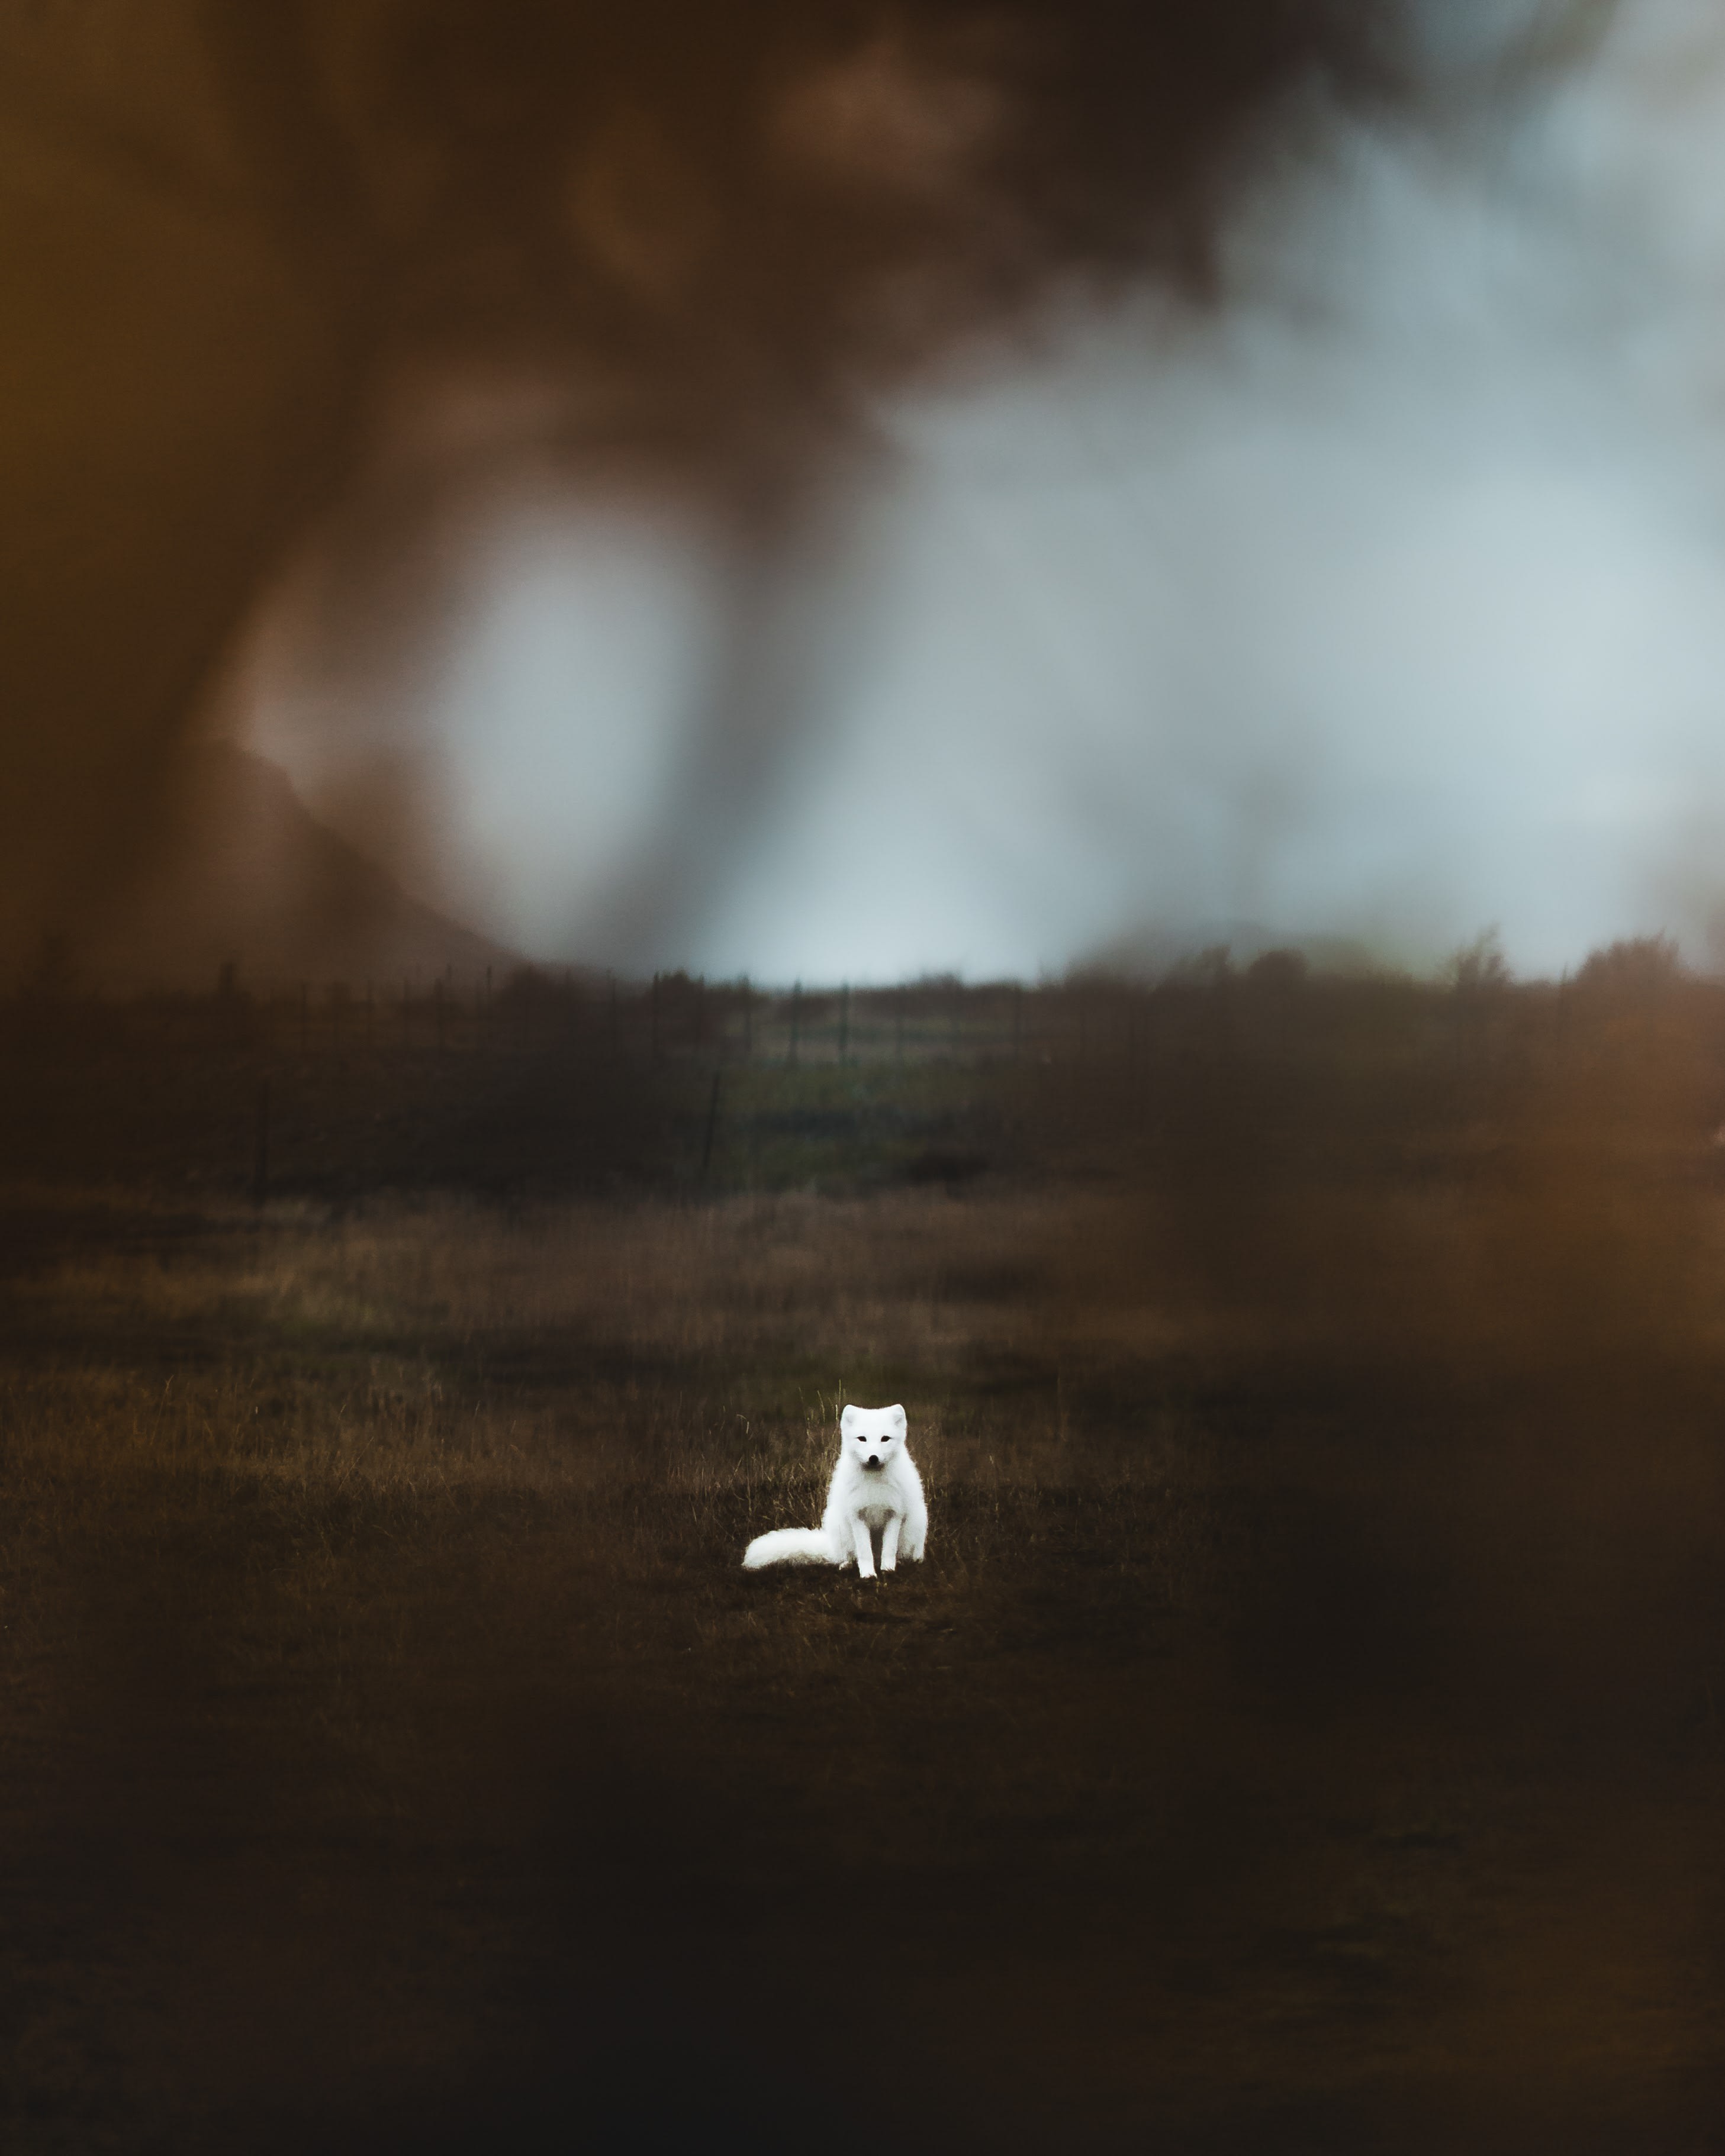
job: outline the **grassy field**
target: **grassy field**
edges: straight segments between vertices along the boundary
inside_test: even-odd
[[[112,1042],[14,1053],[12,1101],[45,1104],[14,1147],[0,1260],[0,1610],[5,2145],[23,2151],[836,2148],[1691,2153],[1725,2148],[1725,1334],[1712,992],[1560,1010],[1536,995],[1476,1004],[1394,988],[1173,998],[1060,1057],[916,1042],[903,1062],[680,1062],[570,1098],[567,1045],[521,1043],[491,1091],[459,1091],[444,1063],[271,1061],[277,1117],[322,1087],[319,1118],[279,1127],[275,1194],[247,1202],[244,1120],[193,1164],[187,1065],[146,1057],[80,1176],[73,1111],[126,1065]],[[738,1569],[751,1533],[816,1517],[844,1399],[905,1401],[932,1515],[927,1563],[891,1580]],[[379,1098],[427,1110],[429,1172],[388,1177],[357,1147]],[[531,1154],[531,1100],[568,1133],[567,1188],[495,1168]],[[227,1098],[259,1044],[196,1060]]]

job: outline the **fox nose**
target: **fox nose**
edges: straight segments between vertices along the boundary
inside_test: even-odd
[[[871,1469],[878,1468],[880,1464],[879,1455],[869,1455],[865,1465]]]

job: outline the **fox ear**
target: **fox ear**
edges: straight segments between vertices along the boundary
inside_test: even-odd
[[[906,1424],[906,1414],[902,1405],[895,1404],[887,1411],[893,1422],[901,1429]]]
[[[843,1409],[840,1419],[841,1429],[848,1432],[854,1427],[857,1419],[858,1411],[854,1405],[847,1404]]]

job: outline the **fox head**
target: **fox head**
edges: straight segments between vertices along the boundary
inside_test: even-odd
[[[902,1445],[907,1428],[904,1407],[897,1405],[870,1409],[848,1404],[843,1410],[840,1423],[842,1442],[865,1471],[879,1471],[888,1466]]]

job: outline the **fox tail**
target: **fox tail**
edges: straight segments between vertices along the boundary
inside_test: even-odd
[[[837,1564],[842,1561],[823,1529],[780,1529],[757,1537],[749,1543],[742,1558],[743,1568],[753,1569],[779,1563],[805,1564]]]

